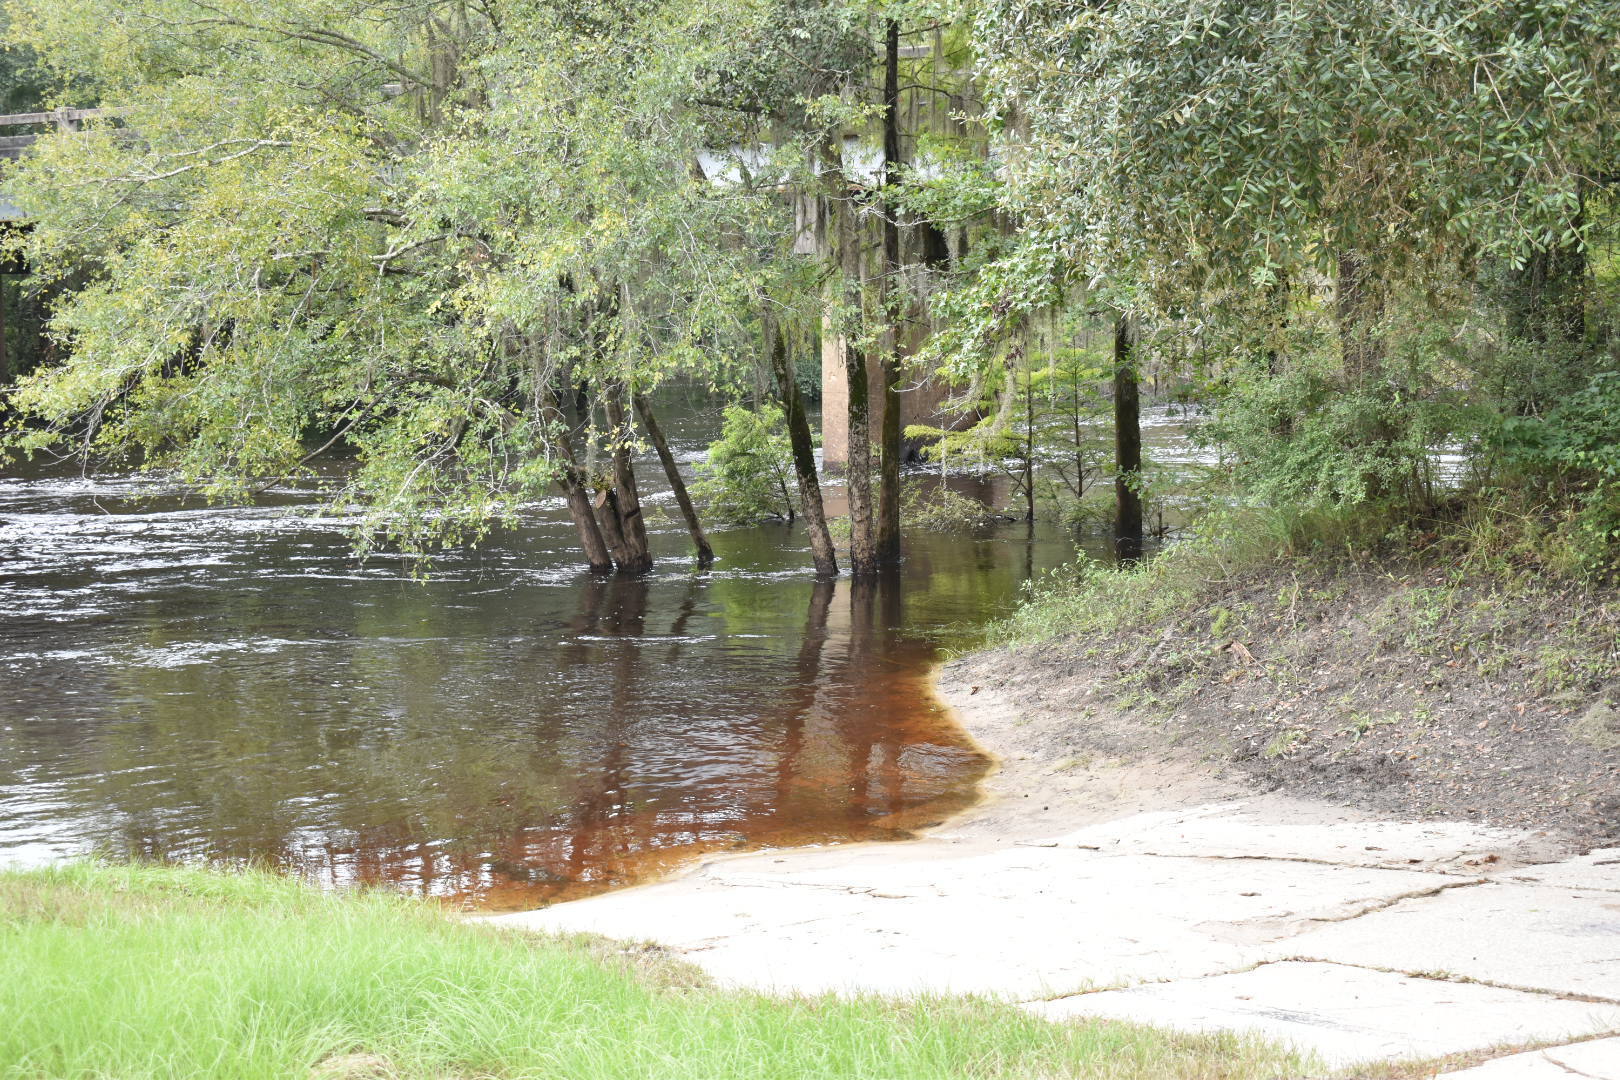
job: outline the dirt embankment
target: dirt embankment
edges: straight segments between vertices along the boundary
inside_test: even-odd
[[[1449,569],[1314,565],[1298,560],[1257,568],[1199,587],[1173,614],[1132,622],[1106,636],[1071,636],[984,651],[946,666],[941,683],[959,701],[983,687],[1023,716],[1017,745],[1027,767],[1080,770],[1098,756],[1131,763],[1169,755],[1203,761],[1220,780],[1347,805],[1372,813],[1451,819],[1550,830],[1587,845],[1620,837],[1620,594],[1530,583],[1457,584]]]

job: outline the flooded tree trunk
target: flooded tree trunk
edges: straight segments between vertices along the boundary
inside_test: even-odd
[[[818,578],[836,577],[838,571],[835,548],[827,525],[815,459],[813,438],[787,347],[785,332],[767,310],[763,321],[772,368],[785,415],[802,511]]]
[[[616,513],[624,551],[618,566],[620,573],[635,574],[645,573],[653,567],[629,449],[630,430],[623,411],[624,387],[616,384],[602,397],[610,431],[613,484],[607,505]]]
[[[1133,335],[1130,317],[1122,312],[1117,318],[1115,330],[1113,398],[1115,431],[1116,553],[1121,560],[1138,558],[1141,554],[1143,538],[1143,513],[1139,487],[1141,464],[1141,440],[1138,374],[1133,353]]]
[[[699,566],[705,568],[713,564],[714,555],[675,459],[645,395],[635,391],[632,395],[632,403],[659,458],[695,547]]]
[[[846,373],[849,384],[849,419],[847,481],[847,494],[851,526],[850,549],[851,571],[858,576],[869,576],[876,573],[878,564],[873,532],[868,371],[864,351],[852,341],[846,341],[845,350]]]
[[[613,571],[614,560],[602,532],[588,492],[588,477],[581,471],[574,450],[571,431],[554,397],[548,391],[543,402],[547,417],[555,423],[558,430],[556,446],[563,468],[558,481],[591,573],[605,573]]]
[[[622,573],[630,573],[629,567],[633,560],[624,535],[622,515],[615,490],[610,486],[599,489],[592,503],[593,508],[597,512],[603,536],[612,555],[614,567]]]
[[[900,491],[901,421],[898,305],[901,301],[898,283],[901,258],[899,211],[895,198],[901,160],[899,121],[899,23],[891,18],[886,25],[884,105],[883,122],[884,162],[882,185],[882,262],[880,276],[880,312],[886,324],[881,360],[882,404],[879,462],[880,475],[875,556],[881,564],[896,564],[901,558],[900,516]]]
[[[854,327],[845,330],[843,352],[848,388],[848,418],[847,493],[851,526],[850,547],[851,570],[857,577],[876,574],[878,562],[873,538],[870,431],[870,388],[867,360],[860,332],[864,318],[858,315]],[[847,204],[841,221],[842,243],[841,259],[848,298],[857,313],[865,314],[861,225]]]
[[[575,431],[583,438],[585,446],[584,466],[581,472],[584,488],[596,487],[596,492],[588,504],[599,526],[599,531],[610,553],[613,568],[624,570],[633,561],[624,536],[622,516],[611,480],[604,483],[597,466],[597,441],[592,434],[592,418],[595,407],[591,400],[588,385],[582,380],[577,387],[575,399],[576,419]]]
[[[566,501],[590,569],[594,573],[610,573],[614,567],[613,559],[599,527],[587,489],[574,466],[568,465],[562,485]]]

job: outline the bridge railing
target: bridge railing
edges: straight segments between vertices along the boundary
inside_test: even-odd
[[[103,116],[118,116],[130,111],[122,108],[60,108],[48,111],[8,114],[0,114],[0,128],[39,126],[50,124],[63,131],[78,130],[83,120]],[[39,137],[35,134],[0,136],[0,159],[15,159]]]
[[[77,131],[84,120],[96,117],[121,115],[130,111],[122,108],[64,108],[47,111],[7,114],[0,114],[0,129],[16,127],[31,127],[43,125],[55,125],[61,131]],[[17,135],[0,135],[0,164],[7,160],[17,160],[37,139],[39,135],[30,133]],[[28,215],[0,192],[0,223],[23,220]]]

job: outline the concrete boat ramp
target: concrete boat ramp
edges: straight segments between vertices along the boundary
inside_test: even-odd
[[[658,942],[706,970],[722,985],[789,993],[969,993],[1001,996],[1050,1019],[1109,1017],[1189,1030],[1229,1029],[1255,1032],[1314,1054],[1326,1070],[1487,1050],[1503,1056],[1451,1075],[1477,1080],[1590,1077],[1620,1079],[1620,848],[1575,854],[1544,835],[1463,824],[1367,820],[1351,811],[1270,796],[1186,802],[1211,793],[1208,781],[1161,785],[1133,804],[1121,792],[1143,792],[1142,775],[1105,765],[1077,771],[1014,758],[990,787],[1000,796],[978,812],[914,841],[752,853],[715,859],[671,880],[530,912],[492,917],[499,925]],[[1061,820],[1065,799],[1093,807],[1081,827],[1040,836],[1022,836],[1018,822]]]

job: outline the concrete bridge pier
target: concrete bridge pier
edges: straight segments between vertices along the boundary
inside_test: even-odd
[[[828,330],[822,334],[821,359],[821,412],[823,463],[830,471],[839,472],[847,465],[849,450],[848,402],[849,387],[845,364],[843,336]],[[953,429],[974,418],[942,413],[941,409],[952,389],[937,377],[910,379],[901,391],[901,428],[917,424]],[[868,364],[870,415],[874,462],[877,456],[877,440],[881,431],[884,407],[881,369],[875,361]],[[918,460],[925,440],[905,439],[905,460]]]

